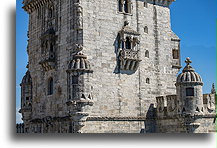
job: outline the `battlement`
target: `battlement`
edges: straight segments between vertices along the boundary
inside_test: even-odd
[[[203,97],[204,113],[208,114],[213,113],[215,113],[216,109],[216,94],[204,94]]]
[[[24,126],[24,124],[22,123],[18,124],[16,124],[16,132],[19,133],[25,133]]]
[[[171,116],[177,114],[177,96],[175,95],[168,95],[166,96],[162,96],[156,97],[157,105],[157,116],[160,117],[167,116]]]
[[[178,114],[178,105],[179,103],[177,99],[177,95],[168,95],[166,96],[162,96],[156,97],[157,106],[156,111],[157,109],[157,117],[173,116]],[[204,115],[212,114],[215,113],[216,103],[216,95],[214,94],[204,94],[203,97],[203,107],[201,111],[203,114]]]

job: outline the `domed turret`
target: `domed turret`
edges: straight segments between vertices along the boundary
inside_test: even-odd
[[[179,107],[178,112],[182,114],[193,114],[202,113],[203,111],[203,98],[202,89],[203,83],[201,78],[199,74],[195,72],[195,71],[191,65],[189,64],[193,62],[189,59],[191,58],[186,58],[186,65],[183,70],[181,74],[177,77],[176,85],[177,91],[177,95]]]
[[[76,53],[78,54],[74,55],[73,60],[70,61],[69,65],[68,70],[75,71],[84,71],[88,72],[86,71],[91,71],[90,68],[90,64],[88,60],[87,59],[87,55],[86,57],[83,53],[79,52],[81,53]]]
[[[28,70],[22,80],[21,84],[28,84],[32,82],[32,79],[29,71]]]
[[[91,88],[88,80],[91,75],[91,74],[93,71],[91,70],[89,61],[87,60],[87,56],[86,56],[80,51],[74,55],[72,60],[69,63],[67,72],[68,76],[68,100],[76,100],[87,99],[91,99],[91,95],[90,92]]]
[[[22,118],[25,123],[29,118],[30,120],[32,108],[32,80],[31,76],[30,71],[27,71],[25,75],[22,80],[21,85],[20,83],[21,89],[21,108],[19,112],[22,113]]]
[[[186,58],[186,61],[185,61],[187,64],[183,70],[181,74],[179,74],[179,76],[177,78],[177,84],[184,83],[188,82],[187,83],[191,82],[196,83],[194,82],[201,83],[202,85],[202,80],[199,74],[195,72],[195,71],[190,64],[191,63],[192,63],[190,59],[191,58]]]
[[[80,51],[78,51],[73,57],[73,58],[69,63],[67,73],[67,78],[68,78],[67,82],[68,92],[67,91],[68,100],[66,103],[68,107],[68,111],[73,121],[75,131],[79,133],[81,132],[81,128],[85,125],[85,121],[89,115],[89,113],[85,111],[89,108],[87,107],[93,105],[92,90],[91,84],[89,80],[93,71],[90,68],[90,64],[85,55]]]

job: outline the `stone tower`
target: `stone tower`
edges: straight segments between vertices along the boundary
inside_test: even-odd
[[[201,78],[199,74],[197,74],[190,64],[191,62],[190,58],[187,58],[185,62],[186,62],[187,65],[185,67],[182,72],[177,78],[177,84],[176,82],[177,91],[178,107],[179,105],[178,112],[182,114],[183,113],[190,114],[201,113],[204,111],[203,106],[203,96],[202,89],[203,83]]]
[[[26,123],[25,131],[23,132],[28,132],[29,126],[28,128],[29,124],[30,119],[31,121],[32,109],[32,79],[29,71],[28,70],[22,80],[21,85],[20,83],[21,89],[21,108],[19,112],[22,114],[22,119],[24,123]]]
[[[28,72],[32,79],[32,106],[31,113],[28,122],[24,121],[25,128],[30,132],[36,132],[45,133],[49,132],[66,133],[94,133],[123,132],[138,133],[142,131],[149,132],[154,131],[154,124],[151,119],[154,114],[155,97],[161,95],[174,94],[176,90],[176,75],[181,67],[180,64],[180,39],[172,32],[170,21],[170,5],[174,0],[77,0],[23,0],[23,9],[29,14],[28,43],[27,49],[29,60]]]
[[[156,128],[155,132],[164,133],[203,133],[216,132],[216,118],[215,105],[216,95],[214,85],[212,87],[211,94],[202,94],[202,89],[203,83],[201,78],[199,74],[194,71],[193,67],[189,64],[193,62],[191,62],[190,58],[186,58],[186,65],[180,74],[178,75],[176,85],[177,91],[175,95],[158,96],[156,99],[157,100],[156,113],[156,119],[155,117],[156,124]]]

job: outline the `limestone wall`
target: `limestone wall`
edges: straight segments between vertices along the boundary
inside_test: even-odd
[[[124,116],[131,116],[146,115],[146,114],[151,103],[155,103],[155,96],[162,94],[171,94],[175,92],[175,77],[178,69],[172,69],[171,61],[172,61],[171,37],[170,18],[169,8],[155,5],[149,3],[147,8],[144,6],[143,1],[132,1],[133,8],[132,10],[132,14],[124,14],[118,12],[118,5],[117,1],[105,1],[101,0],[87,1],[82,0],[84,23],[84,46],[86,50],[84,51],[92,65],[94,72],[92,82],[94,90],[94,99],[95,103],[92,111],[92,115],[96,115],[109,116],[113,115]],[[141,34],[139,38],[140,42],[139,46],[141,62],[139,68],[136,72],[123,72],[118,73],[117,66],[117,55],[115,50],[116,46],[116,39],[118,33],[124,25],[124,21],[128,21],[131,28]],[[149,58],[144,56],[147,49],[149,52]],[[143,32],[146,25],[148,28],[148,33]],[[148,77],[150,80],[150,84],[145,83]],[[157,12],[157,16],[154,15],[155,8]],[[154,26],[157,21],[156,29]]]
[[[44,4],[44,6],[31,12],[30,15],[28,36],[29,35],[28,47],[29,63],[29,69],[33,83],[33,90],[32,119],[48,117],[48,116],[57,117],[63,117],[68,115],[67,106],[67,72],[68,64],[71,59],[75,44],[83,44],[84,48],[83,51],[90,62],[93,72],[93,74],[88,83],[92,85],[93,91],[93,96],[94,105],[86,110],[91,116],[124,117],[134,117],[145,116],[152,110],[151,105],[155,104],[155,97],[160,95],[171,94],[175,94],[175,82],[178,69],[172,67],[172,49],[175,45],[170,43],[173,35],[170,24],[170,9],[166,6],[154,5],[151,0],[146,8],[142,0],[132,0],[132,13],[128,14],[118,13],[118,2],[113,0],[112,1],[98,0],[81,0],[83,23],[83,28],[77,29],[75,28],[77,9],[74,4],[74,0],[50,0],[49,3]],[[140,54],[139,56],[141,60],[138,70],[134,72],[130,71],[119,71],[117,68],[117,54],[116,50],[117,46],[117,35],[123,26],[125,21],[129,21],[129,26],[140,34],[139,38],[140,42],[139,46]],[[49,24],[53,26],[57,37],[54,48],[55,54],[55,68],[45,72],[40,63],[42,60],[42,46],[41,35],[49,28]],[[135,126],[132,125],[132,130],[127,127],[132,124],[128,122],[123,122],[125,125],[123,130],[127,129],[131,132],[138,132],[142,129],[140,125],[136,126],[139,122],[135,121]],[[48,96],[48,80],[51,76],[54,81],[54,93]],[[85,128],[86,131],[90,130],[94,130],[92,125],[97,122],[90,121]],[[115,128],[118,122],[105,122],[101,123],[107,127],[111,123],[111,128]],[[53,7],[53,18],[48,22],[48,10]],[[145,51],[149,51],[149,57],[145,57]],[[148,32],[144,32],[144,27],[148,27]],[[117,128],[114,132],[120,130]],[[100,127],[96,127],[98,130]]]

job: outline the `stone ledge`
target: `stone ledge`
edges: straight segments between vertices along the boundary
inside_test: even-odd
[[[89,117],[88,116],[87,121],[143,121],[147,120],[147,118],[142,116],[138,117],[103,117],[97,116],[99,117],[95,116],[97,117],[91,116],[93,117]]]

